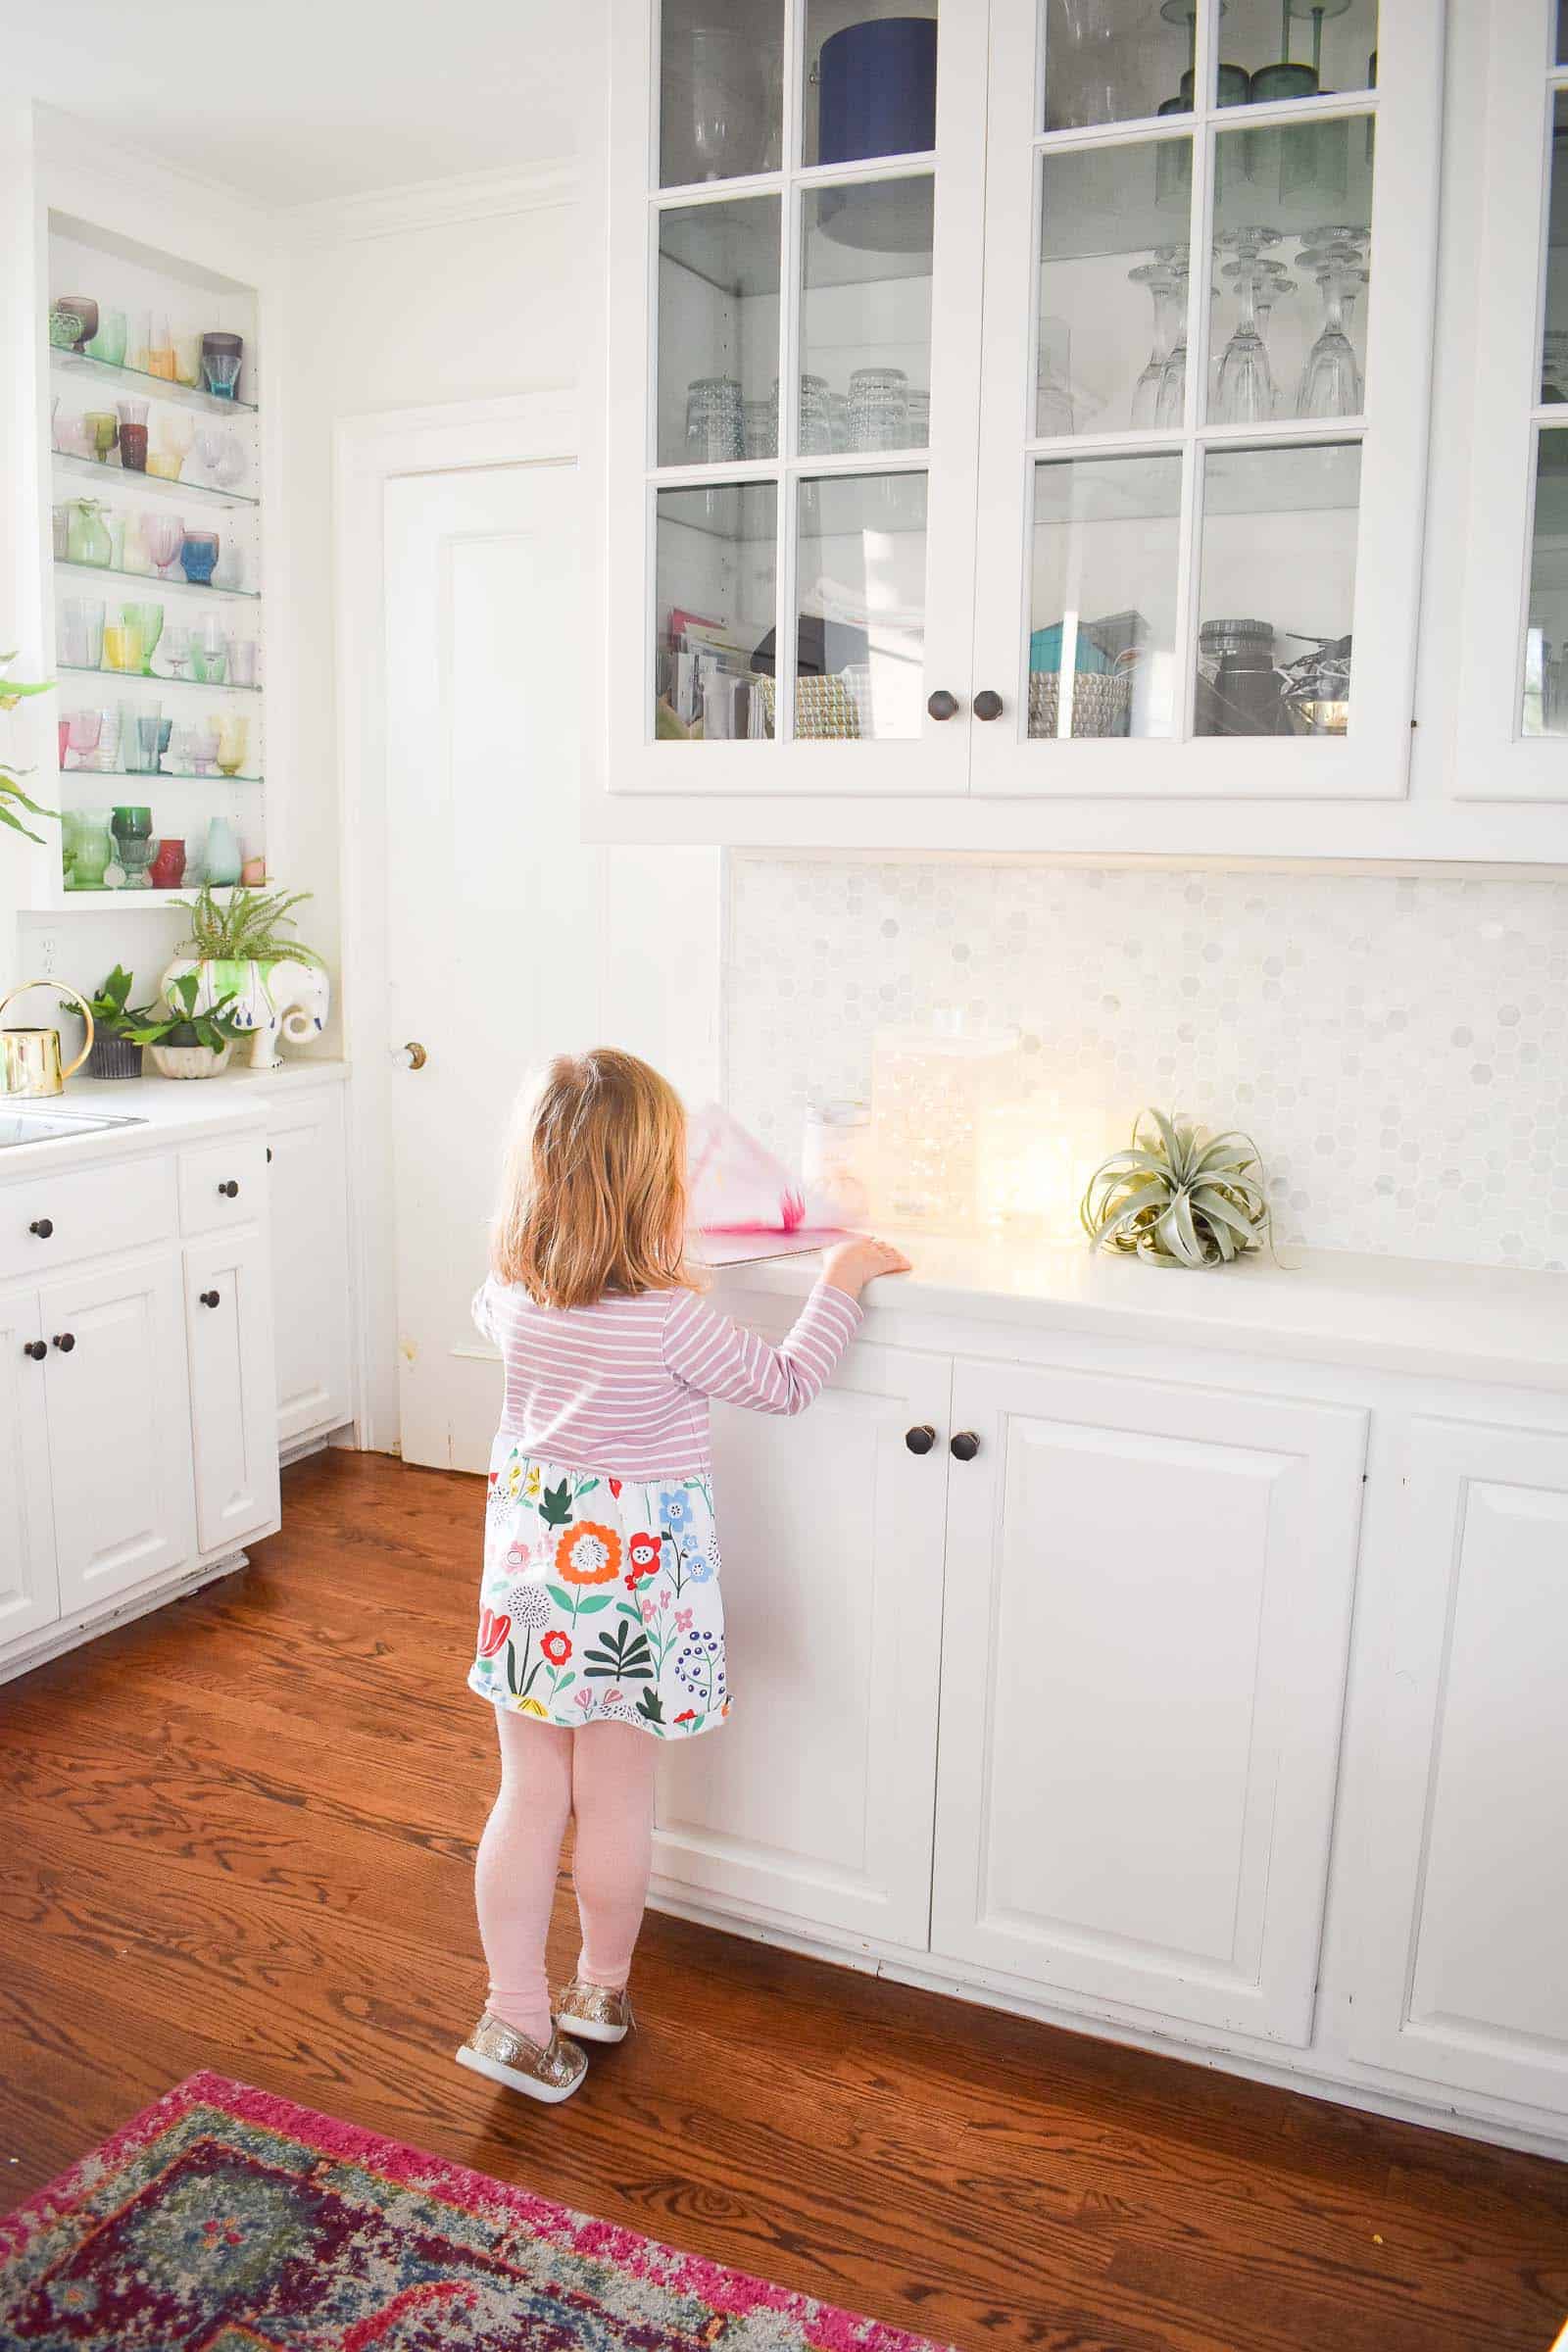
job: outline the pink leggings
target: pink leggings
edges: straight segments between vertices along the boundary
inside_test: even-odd
[[[564,1838],[569,1817],[575,1815],[574,1880],[582,1936],[578,1973],[587,1982],[617,1988],[625,1985],[645,1905],[652,1856],[655,1739],[631,1725],[609,1722],[569,1730],[497,1707],[503,1784],[477,1849],[475,1884],[479,1928],[489,1974],[489,2009],[537,2042],[549,2042],[551,2028],[545,1947]]]

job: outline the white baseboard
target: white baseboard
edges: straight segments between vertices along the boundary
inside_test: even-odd
[[[249,1554],[241,1549],[183,1573],[172,1582],[83,1617],[63,1620],[43,1630],[30,1642],[20,1644],[16,1652],[0,1659],[0,1686],[107,1633],[193,1593],[214,1581],[236,1573],[249,1565]]]

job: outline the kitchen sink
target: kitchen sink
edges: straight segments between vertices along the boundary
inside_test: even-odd
[[[108,1116],[15,1107],[0,1100],[0,1149],[22,1146],[40,1141],[60,1139],[147,1123],[146,1118],[134,1116]]]

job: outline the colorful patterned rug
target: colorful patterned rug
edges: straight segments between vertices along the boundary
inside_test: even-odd
[[[0,2224],[0,2348],[34,2346],[53,2352],[936,2352],[926,2341],[688,2255],[209,2072],[193,2076]]]

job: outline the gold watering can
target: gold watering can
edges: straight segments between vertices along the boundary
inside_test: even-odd
[[[41,1098],[62,1095],[66,1082],[87,1059],[94,1041],[94,1023],[89,1004],[77,992],[57,982],[33,980],[14,988],[0,1002],[0,1096]],[[3,1026],[7,1006],[30,990],[49,985],[80,1006],[86,1022],[86,1037],[81,1053],[63,1070],[59,1036],[57,1030]]]

